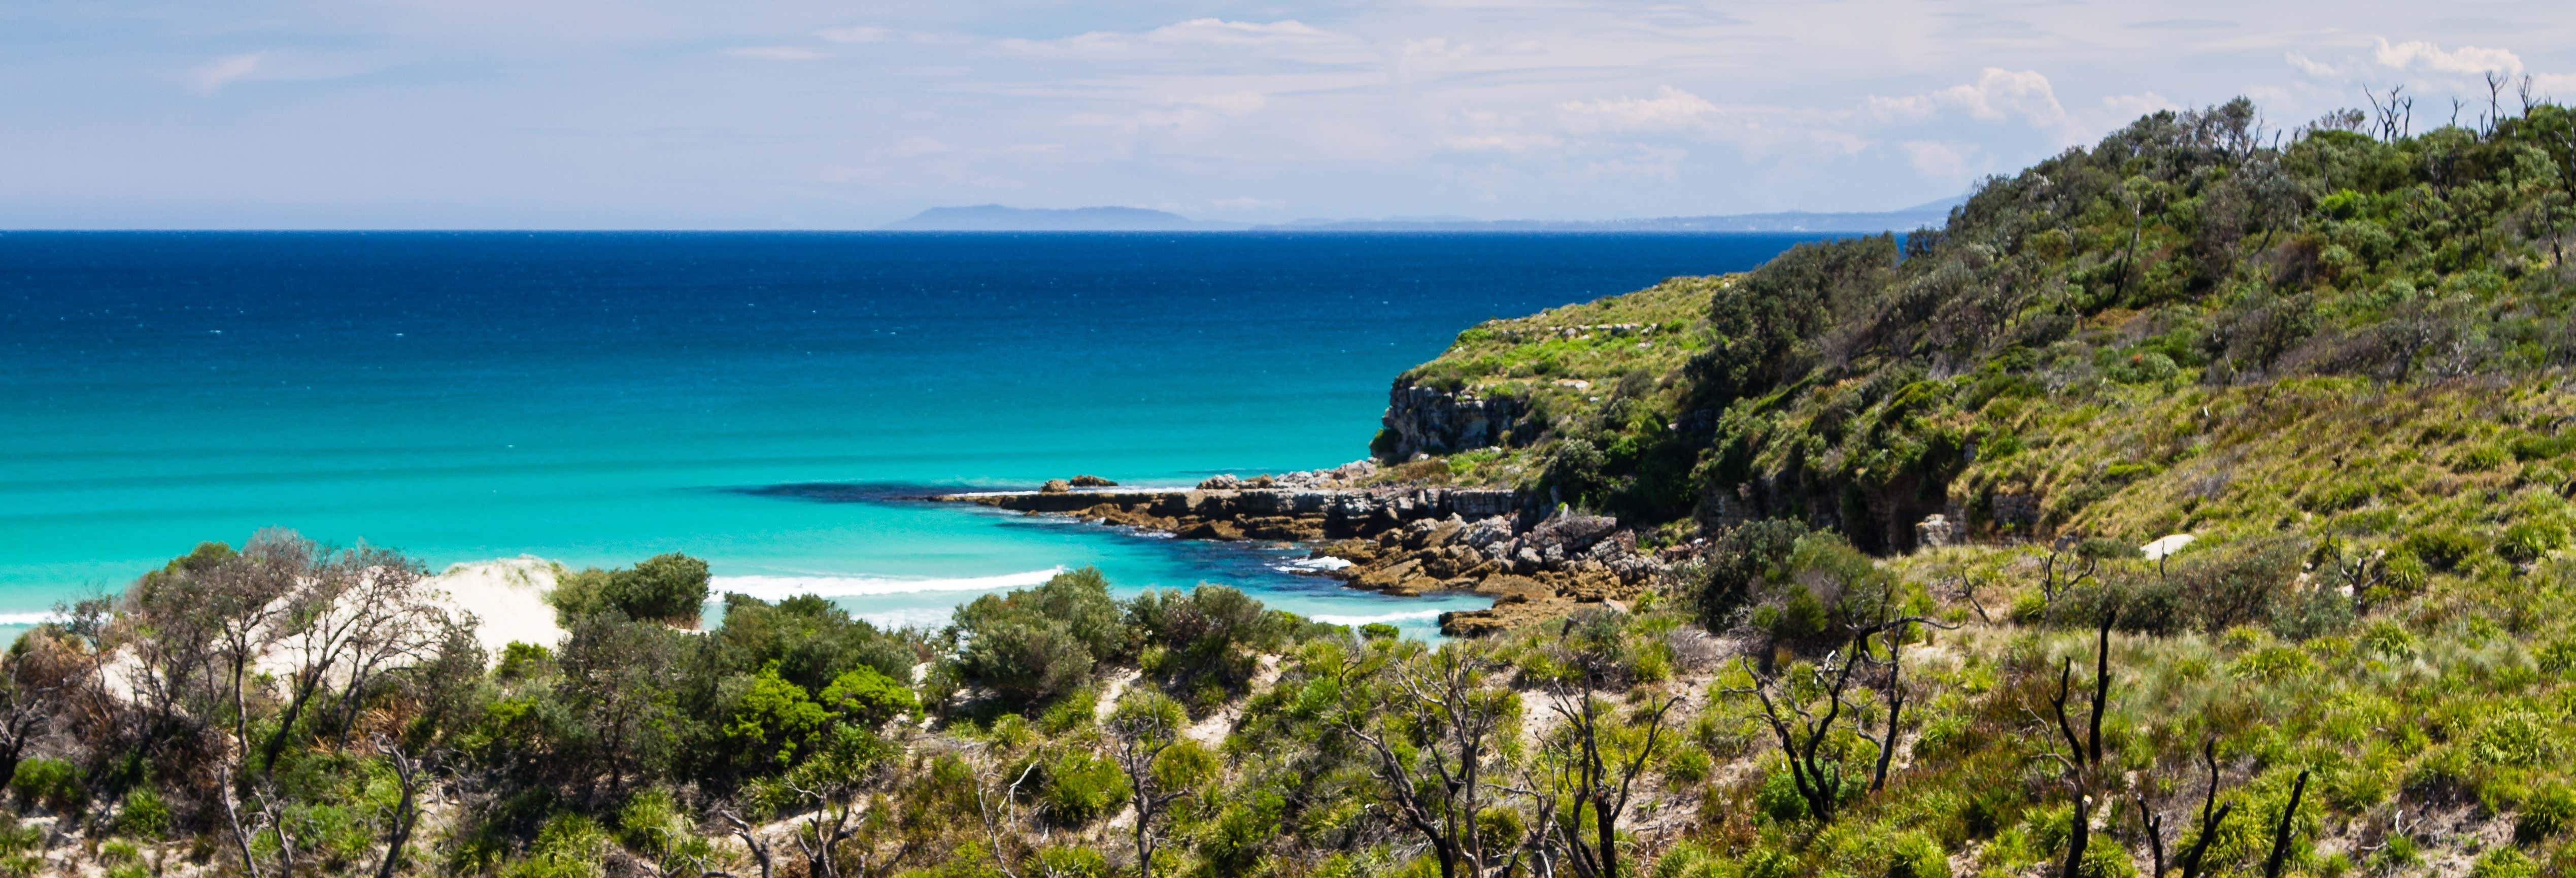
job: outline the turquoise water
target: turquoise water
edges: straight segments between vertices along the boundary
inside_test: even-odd
[[[6,233],[0,245],[0,618],[26,620],[67,598],[112,589],[205,539],[239,542],[259,527],[288,526],[319,539],[395,546],[437,565],[527,553],[578,565],[617,565],[673,549],[708,558],[723,588],[770,594],[812,590],[883,621],[934,624],[957,602],[1064,568],[1096,564],[1124,589],[1227,581],[1287,609],[1344,621],[1387,618],[1421,630],[1440,609],[1481,605],[1475,598],[1386,598],[1275,570],[1281,551],[1146,538],[1043,519],[903,503],[824,503],[748,491],[784,483],[1007,487],[1088,472],[1135,484],[1187,484],[1211,474],[1328,467],[1362,455],[1395,373],[1434,355],[1471,323],[1639,288],[1666,276],[1744,270],[1801,239],[1775,235],[1181,235]]]

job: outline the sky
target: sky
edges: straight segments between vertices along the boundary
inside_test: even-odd
[[[2485,111],[2487,73],[2530,78],[2538,93],[2576,101],[2576,19],[2562,0],[2411,2],[1614,2],[1610,0],[1462,0],[1068,3],[1007,0],[728,3],[604,0],[13,0],[0,6],[0,228],[861,229],[940,205],[1141,206],[1226,221],[1438,216],[1496,219],[1605,219],[1794,210],[1888,210],[1945,198],[2111,131],[2143,113],[2253,97],[2273,127],[2290,128],[2394,86],[2414,96],[2418,129]]]

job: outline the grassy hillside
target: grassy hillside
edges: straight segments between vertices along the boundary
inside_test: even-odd
[[[1943,511],[1987,537],[2084,535],[2143,541],[2173,530],[2341,532],[2376,542],[2422,526],[2456,527],[2488,546],[2511,524],[2452,501],[2463,487],[2535,496],[2486,507],[2556,508],[2539,496],[2564,489],[2561,371],[2576,354],[2568,309],[2576,287],[2563,255],[2576,231],[2576,154],[2565,109],[2542,105],[2487,132],[2453,128],[2387,141],[2364,136],[2336,116],[2273,149],[2243,102],[2195,114],[2150,116],[2102,141],[1981,187],[1942,230],[1802,246],[1748,275],[1657,288],[1707,297],[1673,349],[1550,351],[1526,344],[1500,350],[1481,326],[1415,376],[1543,399],[1549,429],[1515,437],[1523,481],[1577,503],[1652,521],[1695,517],[1706,526],[1781,515],[1840,530],[1872,552],[1910,548],[1916,520]],[[1536,376],[1548,361],[1592,377],[1624,376],[1576,396]]]

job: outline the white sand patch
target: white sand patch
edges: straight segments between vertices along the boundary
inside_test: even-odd
[[[2155,540],[2141,547],[2141,555],[2148,561],[2160,561],[2177,553],[2197,539],[2192,534],[2172,534]]]
[[[1119,701],[1130,687],[1141,677],[1141,671],[1134,669],[1124,669],[1112,676],[1100,692],[1095,705],[1095,721],[1106,724],[1115,711]]]
[[[472,614],[478,621],[475,634],[479,643],[494,659],[507,644],[517,641],[556,649],[568,633],[556,623],[556,609],[544,599],[556,587],[558,567],[552,562],[528,554],[515,558],[454,564],[424,584],[443,595],[441,603],[449,609]]]

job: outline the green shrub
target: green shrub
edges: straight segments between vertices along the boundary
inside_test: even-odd
[[[8,785],[23,807],[40,807],[57,812],[66,812],[82,803],[86,797],[86,790],[81,781],[79,769],[70,762],[58,759],[39,757],[22,760],[17,767]]]
[[[552,651],[544,646],[514,641],[506,644],[493,669],[494,677],[505,682],[533,679],[544,674],[553,664]]]
[[[2495,469],[2511,457],[2506,448],[2492,444],[2478,444],[2462,449],[2452,457],[2451,465],[2454,470],[2465,473],[2484,472]]]
[[[1037,855],[1038,874],[1063,878],[1113,878],[1121,873],[1110,866],[1104,855],[1095,850],[1084,847],[1052,846],[1040,850]]]
[[[1705,781],[1714,770],[1713,760],[1708,752],[1695,746],[1685,746],[1675,749],[1666,759],[1663,770],[1668,781],[1678,785],[1695,785]]]
[[[622,611],[632,618],[696,627],[700,621],[709,592],[709,570],[706,562],[680,553],[666,553],[646,560],[631,568],[613,572],[600,590],[599,597],[604,606]]]
[[[1229,802],[1212,822],[1202,830],[1197,849],[1205,865],[1217,875],[1249,874],[1259,858],[1261,844],[1278,834],[1287,803],[1280,795],[1269,790],[1258,790],[1249,795]]]
[[[1886,875],[1890,878],[1950,878],[1951,873],[1946,852],[1938,842],[1927,834],[1917,831],[1904,833],[1895,840],[1890,851],[1891,856]]]
[[[557,624],[569,630],[581,619],[606,607],[600,595],[611,575],[608,571],[593,567],[578,571],[558,570],[556,585],[546,596],[547,601],[556,608]]]
[[[1713,866],[1723,862],[1718,855],[1713,854],[1706,848],[1694,842],[1684,841],[1675,844],[1664,852],[1648,874],[1652,878],[1700,878],[1709,874]]]
[[[560,814],[548,820],[528,848],[526,856],[505,866],[500,872],[500,878],[600,878],[605,873],[604,860],[609,846],[607,835],[589,818],[574,814]]]
[[[1068,826],[1085,825],[1116,810],[1130,794],[1130,788],[1124,773],[1110,760],[1086,752],[1069,752],[1046,766],[1042,799],[1051,817]]]
[[[982,624],[958,660],[958,669],[967,681],[989,687],[1004,698],[1019,703],[1032,703],[1075,690],[1087,680],[1096,662],[1086,646],[1059,623],[1043,619],[1004,619]]]
[[[2455,527],[2428,527],[2408,535],[2402,544],[2406,552],[2435,571],[2451,571],[2478,552],[2479,544],[2475,537]]]
[[[2517,564],[2530,564],[2567,543],[2568,535],[2567,528],[2555,521],[2541,521],[2525,520],[2507,527],[2496,544],[2495,551],[2498,556],[2509,562]]]
[[[2490,765],[2521,767],[2535,766],[2550,758],[2556,749],[2553,731],[2555,724],[2526,710],[2513,710],[2498,713],[2488,718],[2477,730],[2472,740],[2471,753],[2478,762]]]
[[[982,597],[955,610],[951,630],[965,645],[956,667],[968,682],[992,688],[1005,698],[1025,704],[1068,693],[1086,681],[1096,663],[1132,657],[1135,645],[1123,611],[1109,595],[1107,582],[1096,568],[1084,568],[1055,576],[1038,587]]]
[[[1731,623],[1730,615],[1790,575],[1789,559],[1799,540],[1809,532],[1802,523],[1787,519],[1767,519],[1738,525],[1719,534],[1713,541],[1699,570],[1698,586],[1693,589],[1697,612],[1705,625],[1719,631]]]
[[[870,667],[861,666],[837,676],[825,689],[819,699],[822,706],[844,721],[870,729],[875,729],[894,719],[911,713],[919,708],[918,698],[912,690]]]
[[[173,827],[173,813],[159,793],[149,787],[137,787],[127,793],[115,819],[116,831],[144,839],[159,839]]]
[[[1257,667],[1253,650],[1276,646],[1287,630],[1286,616],[1266,610],[1261,603],[1234,588],[1204,583],[1187,592],[1149,589],[1128,603],[1127,618],[1149,643],[1167,651],[1161,671],[1168,685],[1195,689],[1194,683],[1211,682],[1228,691],[1247,685]]]
[[[2533,878],[2540,874],[2539,865],[2526,855],[2511,847],[2498,847],[2485,852],[2474,863],[2468,873],[2471,878]]]
[[[800,755],[815,745],[832,715],[803,688],[778,676],[774,664],[743,682],[740,693],[734,698],[736,707],[725,727],[725,736],[745,762],[783,768],[792,765]]]
[[[2576,823],[2576,790],[2563,782],[2552,782],[2535,789],[2521,805],[2516,822],[2516,840],[2523,843],[2535,843],[2563,832]]]
[[[694,628],[700,623],[709,592],[709,572],[706,562],[680,553],[665,553],[631,567],[606,572],[596,568],[560,573],[548,600],[556,607],[560,626],[571,628],[581,618],[602,611],[614,610],[635,619]]]
[[[2139,873],[2135,864],[2124,849],[2117,844],[2103,843],[2088,847],[2078,870],[2079,878],[2136,878]]]

